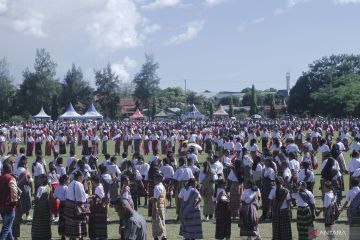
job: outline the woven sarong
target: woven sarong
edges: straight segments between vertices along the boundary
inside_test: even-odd
[[[105,200],[101,200],[97,198],[95,198],[91,204],[91,213],[89,217],[89,238],[92,239],[106,239],[107,237],[107,204],[105,204]]]
[[[314,229],[313,220],[309,206],[305,207],[298,207],[297,214],[297,228],[299,236],[298,240],[305,240],[312,239],[311,231]]]
[[[66,201],[64,211],[65,231],[65,236],[67,237],[76,238],[85,237],[87,234],[87,230],[86,226],[87,222],[87,217],[83,215],[78,217],[75,213],[75,208],[77,204],[75,201],[67,200]]]

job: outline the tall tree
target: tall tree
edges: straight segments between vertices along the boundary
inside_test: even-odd
[[[208,103],[208,110],[210,119],[213,119],[214,109],[214,103],[211,99]]]
[[[66,74],[62,83],[62,90],[60,99],[62,103],[62,106],[66,107],[69,103],[69,102],[73,103],[76,107],[82,111],[86,110],[87,106],[93,101],[94,97],[94,89],[90,86],[89,82],[85,81],[83,78],[83,74],[81,68],[77,68],[73,63],[71,68]]]
[[[234,116],[233,100],[233,99],[232,95],[230,98],[229,107],[229,116],[230,118]]]
[[[151,118],[154,119],[155,114],[156,116],[157,108],[156,98],[157,97],[153,96],[152,101],[152,107],[151,114]]]
[[[309,111],[314,114],[318,113],[320,109],[314,100],[311,96],[312,94],[317,92],[320,88],[324,87],[333,82],[339,77],[351,74],[360,74],[360,55],[350,55],[343,54],[339,55],[332,55],[329,57],[324,57],[315,61],[309,65],[309,69],[301,75],[294,86],[290,91],[289,108],[289,112],[294,113],[298,113],[300,114],[306,111]]]
[[[104,68],[95,72],[96,90],[97,100],[105,117],[108,117],[114,119],[118,118],[119,110],[119,103],[120,99],[119,95],[120,91],[120,81],[118,76],[112,70],[110,64],[106,64],[108,65]]]
[[[252,85],[251,91],[250,108],[250,115],[253,115],[257,113],[258,112],[257,101],[257,97],[256,90],[254,85]]]
[[[12,112],[12,105],[14,100],[15,92],[15,88],[13,84],[13,79],[10,74],[9,69],[9,64],[5,58],[4,58],[0,60],[0,120],[8,120]]]
[[[276,118],[275,103],[275,98],[273,94],[271,94],[271,98],[270,111],[270,118],[274,119]]]
[[[23,73],[24,78],[23,82],[20,86],[18,93],[20,109],[20,114],[34,114],[38,112],[42,105],[48,112],[50,108],[50,103],[54,95],[58,95],[60,91],[60,86],[59,81],[55,78],[56,74],[56,68],[57,64],[52,60],[49,53],[44,49],[37,49],[36,54],[34,68],[35,72],[31,72],[28,68]]]
[[[133,94],[135,98],[139,99],[142,105],[149,109],[150,105],[150,102],[152,98],[156,93],[159,88],[160,79],[156,71],[159,69],[159,64],[154,60],[154,56],[145,54],[145,62],[142,66],[140,72],[136,74],[133,80],[134,86],[134,92]]]

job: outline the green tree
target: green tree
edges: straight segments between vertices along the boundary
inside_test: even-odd
[[[270,110],[270,118],[274,119],[276,118],[275,103],[275,99],[274,95],[271,95],[272,101],[271,99]]]
[[[296,113],[300,114],[306,111],[310,111],[310,113],[315,114],[322,110],[316,102],[314,102],[314,98],[311,98],[311,95],[317,92],[321,88],[333,82],[339,77],[354,73],[359,75],[360,71],[360,55],[349,55],[344,54],[340,55],[333,55],[329,57],[324,57],[315,61],[309,65],[309,70],[304,72],[299,78],[294,86],[290,91],[289,108],[289,113]]]
[[[44,49],[37,49],[36,54],[34,68],[35,72],[31,72],[28,68],[23,73],[23,77],[24,79],[17,94],[19,101],[20,108],[19,109],[19,114],[34,114],[38,112],[42,105],[47,112],[50,108],[50,103],[53,97],[54,96],[59,94],[60,90],[60,85],[59,81],[55,78],[56,74],[56,68],[57,64],[52,60],[49,53]]]
[[[240,101],[238,97],[228,96],[220,99],[220,104],[223,105],[230,105],[231,100],[232,101],[234,106],[240,106]]]
[[[86,109],[94,99],[94,89],[90,87],[89,83],[83,79],[83,74],[81,68],[77,68],[74,63],[69,71],[66,74],[63,81],[62,86],[62,90],[60,98],[62,104],[65,108],[68,104],[70,102],[74,104],[75,107],[81,111],[86,111]]]
[[[119,78],[112,70],[110,64],[107,64],[107,66],[101,70],[95,71],[95,81],[97,89],[96,90],[97,100],[101,108],[101,110],[105,117],[108,117],[112,119],[117,119],[119,116],[119,103],[120,99],[119,95],[120,91],[120,82]]]
[[[57,120],[57,118],[59,115],[59,108],[58,104],[59,100],[57,95],[53,95],[52,99],[51,108],[51,115],[53,120]]]
[[[0,60],[0,120],[7,120],[9,119],[12,112],[13,104],[15,93],[15,88],[13,84],[13,79],[9,71],[9,64],[5,58],[4,58]]]
[[[229,108],[229,116],[230,118],[234,116],[233,100],[232,96],[231,95],[230,99]]]
[[[210,119],[213,119],[214,107],[214,103],[211,99],[208,103],[208,110]]]
[[[253,84],[251,89],[250,110],[250,115],[254,115],[254,114],[258,113],[257,100],[257,95],[256,90],[254,85]]]
[[[160,79],[157,73],[158,67],[159,69],[159,64],[154,60],[154,56],[145,54],[145,62],[142,66],[140,72],[136,74],[133,80],[134,87],[134,91],[133,96],[140,101],[142,105],[149,109],[150,105],[150,102],[152,98],[156,93],[159,88]]]
[[[154,119],[155,114],[156,116],[157,108],[156,97],[154,96],[153,95],[152,101],[152,105],[151,118]]]

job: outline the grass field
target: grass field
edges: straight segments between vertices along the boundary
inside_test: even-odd
[[[176,217],[175,208],[167,209],[166,218],[166,227],[168,239],[182,239],[179,235],[179,229],[180,225],[175,221]],[[108,239],[120,239],[118,231],[119,227],[117,215],[113,208],[109,208],[108,214],[110,219],[108,226]],[[348,239],[348,235],[349,229],[347,224],[346,211],[342,211],[339,219],[336,224],[335,229],[341,231],[341,236],[337,236],[336,239]],[[202,223],[204,239],[215,239],[215,225],[211,222],[204,222]],[[272,239],[272,227],[271,223],[261,223],[259,226],[260,234],[262,239]],[[320,182],[319,169],[315,171],[316,177],[316,183],[314,188],[314,192],[316,200],[316,207],[322,207],[321,193],[319,190]],[[317,239],[328,239],[321,231],[325,230],[322,214],[314,221],[315,227],[318,231],[319,235]],[[21,239],[31,239],[31,222],[25,222],[21,227]],[[237,221],[233,221],[232,226],[232,232],[231,239],[242,239],[239,235],[239,230]],[[296,209],[292,209],[292,217],[293,215],[292,227],[293,239],[297,239],[296,218]],[[151,221],[149,217],[145,217],[147,221],[148,225],[147,233],[148,239],[152,239]],[[52,224],[52,233],[53,239],[59,239],[57,232],[57,224]],[[112,142],[109,142],[108,146],[108,150],[110,154],[114,153],[114,146]],[[143,216],[147,216],[147,209],[140,206],[139,211]],[[345,189],[348,190],[348,174],[345,177]],[[206,154],[201,154],[199,158],[201,162],[205,160]],[[80,156],[81,147],[77,147],[76,152],[77,156]],[[345,154],[347,164],[350,160],[349,153]],[[261,210],[258,211],[258,216],[261,216]],[[46,159],[48,164],[52,159]],[[318,156],[318,160],[320,161],[320,156]],[[30,165],[33,159],[30,159]],[[65,157],[63,161],[67,161]],[[102,157],[99,161],[103,161]],[[347,193],[343,192],[343,196]],[[144,202],[142,198],[142,205]]]

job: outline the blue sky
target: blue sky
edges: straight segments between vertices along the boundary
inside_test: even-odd
[[[161,87],[176,86],[184,87],[184,79],[187,79],[188,88],[197,91],[238,91],[253,84],[260,89],[274,88],[285,89],[285,72],[291,72],[291,86],[312,61],[331,54],[348,53],[359,54],[360,46],[360,0],[75,0],[0,0],[0,57],[6,57],[10,64],[10,71],[19,84],[22,80],[22,72],[26,67],[33,68],[35,52],[36,48],[44,48],[50,52],[53,59],[58,63],[57,76],[60,80],[73,63],[81,67],[87,80],[93,84],[93,71],[103,67],[109,62],[123,81],[130,81],[143,63],[145,53],[153,53],[160,66]]]

